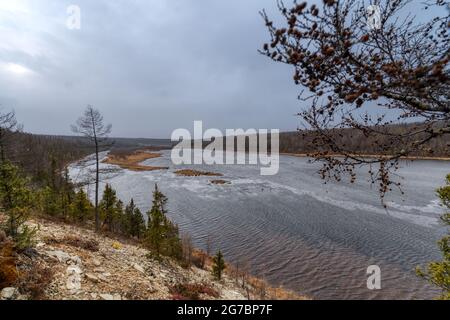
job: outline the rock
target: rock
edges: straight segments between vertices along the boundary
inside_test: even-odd
[[[114,296],[110,294],[99,294],[100,297],[104,300],[114,300]]]
[[[0,295],[1,295],[1,298],[7,300],[13,299],[16,293],[17,293],[17,289],[13,287],[5,287],[7,288],[3,288]]]
[[[66,288],[69,290],[73,291],[77,291],[81,289],[81,278],[82,270],[77,266],[69,266],[66,271],[66,273],[68,277],[66,281]]]
[[[106,272],[101,274],[100,275],[99,273],[98,278],[103,281],[108,282],[108,277],[112,276],[110,275],[112,274]]]
[[[92,260],[92,264],[96,266],[97,267],[101,266],[101,261],[97,259],[93,258]]]
[[[92,271],[99,273],[103,273],[107,271],[103,268],[94,268],[94,270]]]
[[[93,299],[97,299],[98,295],[95,293],[90,293],[91,298]]]
[[[71,257],[71,256],[65,252],[63,251],[57,250],[53,250],[55,251],[46,251],[46,254],[51,257],[56,259],[60,262],[65,263],[72,258]]]
[[[69,276],[72,275],[81,275],[83,272],[79,266],[72,265],[67,268],[66,272]]]
[[[38,256],[39,254],[37,250],[33,248],[29,247],[30,248],[27,248],[22,252],[23,254],[31,259],[32,259]]]
[[[71,256],[70,258],[70,262],[72,262],[76,264],[77,265],[81,265],[82,263],[82,261],[80,257],[76,256]]]
[[[43,242],[39,242],[36,244],[36,248],[41,248],[45,246],[46,244]]]
[[[142,273],[145,273],[145,271],[143,267],[138,264],[134,264],[133,267],[133,268]]]
[[[97,282],[96,283],[100,281],[100,279],[96,276],[92,274],[88,273],[86,273],[85,276],[87,279],[93,282]]]

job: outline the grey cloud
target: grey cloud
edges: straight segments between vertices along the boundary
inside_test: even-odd
[[[114,136],[168,137],[173,129],[180,127],[191,128],[193,120],[203,120],[208,127],[229,128],[279,128],[283,130],[295,130],[297,125],[295,114],[301,106],[296,99],[299,89],[293,85],[291,70],[287,67],[275,64],[256,52],[268,38],[258,11],[264,8],[276,16],[275,0],[228,1],[208,0],[184,0],[124,1],[90,0],[74,1],[81,9],[81,30],[68,30],[65,26],[66,8],[72,1],[23,1],[32,13],[17,16],[17,22],[12,17],[7,24],[0,23],[0,35],[12,32],[15,39],[23,39],[24,45],[18,45],[9,35],[10,47],[0,46],[0,63],[18,63],[34,71],[34,75],[19,77],[0,70],[0,105],[15,108],[19,117],[29,131],[41,133],[70,134],[69,128],[87,104],[92,104],[103,112],[106,120],[112,123]]]

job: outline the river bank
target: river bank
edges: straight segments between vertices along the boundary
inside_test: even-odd
[[[221,281],[214,280],[211,274],[211,259],[207,259],[203,270],[195,265],[182,267],[179,262],[169,259],[157,260],[149,257],[149,251],[143,248],[135,241],[95,232],[89,228],[36,217],[27,224],[31,226],[39,226],[35,248],[25,253],[13,254],[6,249],[0,252],[0,259],[13,259],[17,272],[16,279],[5,288],[0,288],[1,294],[0,299],[15,299],[22,300],[31,299],[54,300],[142,300],[165,299],[231,299],[235,300],[256,299],[308,299],[287,290],[269,286],[263,281],[246,275],[238,274],[230,266]],[[0,239],[1,248],[9,247],[7,239]],[[10,257],[2,257],[6,252],[10,252]],[[6,218],[0,214],[0,219]]]
[[[424,160],[443,161],[450,161],[450,157],[436,157],[414,156],[406,156],[404,157],[400,157],[400,160]],[[291,156],[305,158],[312,158],[310,154],[304,153],[291,153],[281,152],[280,155]],[[360,155],[354,154],[356,155],[351,155],[353,156],[361,158],[376,158],[380,157],[380,155],[376,155],[366,154]],[[334,154],[328,156],[332,157],[342,157],[344,156],[338,154]],[[386,158],[387,159],[391,157],[388,155],[381,155],[382,158]]]

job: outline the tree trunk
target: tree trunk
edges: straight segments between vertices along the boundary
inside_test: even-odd
[[[2,164],[5,163],[6,158],[5,153],[4,147],[4,143],[3,139],[4,139],[3,133],[3,129],[0,128],[0,159]]]
[[[99,153],[97,140],[95,137],[95,142],[96,162],[96,170],[95,189],[95,225],[96,231],[99,231],[100,227],[100,221],[98,204],[99,190]]]

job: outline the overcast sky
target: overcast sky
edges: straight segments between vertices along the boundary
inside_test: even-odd
[[[256,52],[268,38],[264,25],[258,11],[264,8],[276,15],[275,0],[141,0],[75,0],[69,1],[37,0],[0,0],[0,105],[5,109],[15,109],[19,120],[30,133],[70,134],[70,126],[81,113],[87,104],[92,104],[104,114],[105,120],[113,124],[113,135],[129,137],[168,137],[175,128],[192,128],[194,120],[204,120],[204,127],[231,128],[278,128],[284,130],[295,130],[299,120],[293,115],[299,110],[298,89],[293,85],[291,68],[274,63]],[[67,6],[77,4],[81,10],[81,30],[71,30],[66,27]]]
[[[256,52],[269,38],[259,11],[264,8],[276,22],[279,16],[275,0],[7,0],[0,0],[0,108],[16,110],[18,119],[29,133],[71,134],[70,127],[89,103],[103,112],[106,121],[113,124],[113,136],[167,138],[175,128],[192,128],[194,120],[203,120],[206,128],[259,128],[293,130],[297,129],[298,119],[294,115],[300,110],[301,104],[297,99],[300,88],[293,85],[291,68],[282,64],[277,64]],[[81,10],[81,30],[69,30],[66,25],[68,17],[67,7],[77,4]],[[424,11],[415,10],[420,17]]]

